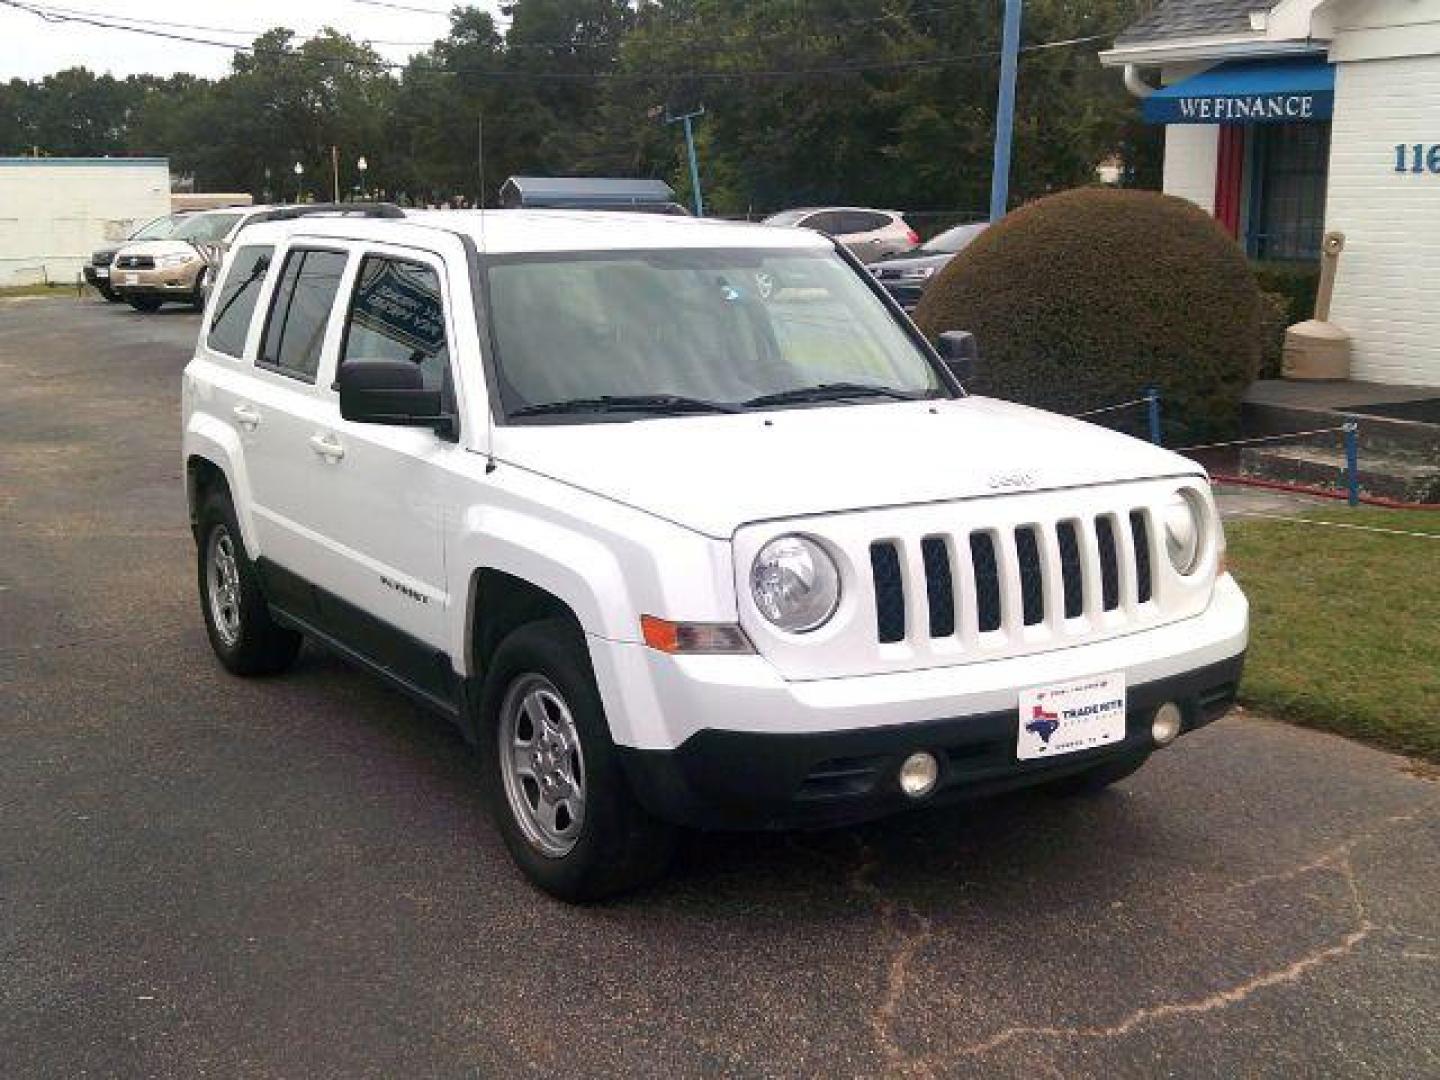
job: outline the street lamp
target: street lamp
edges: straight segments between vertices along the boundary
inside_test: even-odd
[[[299,203],[303,201],[303,181],[304,167],[298,160],[293,167],[297,185],[297,197],[296,202]]]
[[[359,185],[362,198],[365,197],[367,190],[365,181],[368,164],[366,159],[362,154],[357,161],[357,168],[359,175]]]

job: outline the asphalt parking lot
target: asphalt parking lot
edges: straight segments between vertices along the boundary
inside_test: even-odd
[[[518,877],[480,807],[472,757],[452,730],[373,681],[310,649],[292,675],[247,683],[226,676],[210,656],[198,613],[178,454],[179,378],[199,317],[175,308],[148,316],[93,300],[0,301],[0,1002],[0,1073],[7,1077],[656,1076],[1440,1076],[1440,785],[1405,761],[1332,738],[1237,714],[1186,740],[1109,794],[1081,802],[1019,797],[829,834],[691,837],[670,880],[620,903],[573,910],[537,894]]]

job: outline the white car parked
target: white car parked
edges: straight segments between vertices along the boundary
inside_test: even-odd
[[[951,370],[856,260],[813,232],[611,212],[412,213],[401,220],[319,217],[255,224],[235,238],[184,377],[183,449],[204,619],[216,655],[235,674],[275,673],[293,663],[304,635],[375,672],[454,720],[479,747],[496,818],[515,860],[542,889],[578,901],[628,888],[661,871],[677,826],[758,828],[851,822],[915,806],[1029,785],[1071,790],[1101,787],[1135,771],[1153,751],[1220,715],[1233,699],[1247,641],[1247,603],[1225,568],[1223,535],[1205,475],[1192,461],[1096,426],[964,393]],[[960,358],[964,341],[950,336],[940,353]]]

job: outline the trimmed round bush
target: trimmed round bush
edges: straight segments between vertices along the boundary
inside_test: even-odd
[[[1210,216],[1185,200],[1155,193],[1094,187],[1071,190],[1027,204],[984,232],[932,280],[917,310],[916,321],[931,339],[944,330],[969,330],[976,336],[981,358],[971,387],[977,392],[1070,414],[1135,399],[1150,385],[1161,391],[1166,441],[1231,432],[1238,420],[1240,398],[1258,369],[1261,335],[1261,300],[1255,279],[1240,248]],[[1143,408],[1104,418],[1110,424],[1140,430]]]

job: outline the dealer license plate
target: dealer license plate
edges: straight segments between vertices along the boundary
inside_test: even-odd
[[[1019,697],[1017,756],[1020,760],[1045,759],[1096,748],[1123,740],[1126,732],[1126,692],[1123,672],[1086,677],[1070,682],[1022,690]]]
[[[120,276],[120,284],[125,285],[136,285],[138,282],[138,274],[132,273],[125,273]]]

